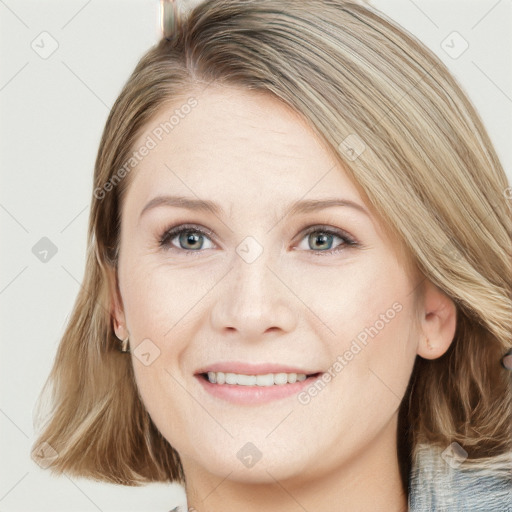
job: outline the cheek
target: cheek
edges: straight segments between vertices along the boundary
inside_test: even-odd
[[[189,398],[183,388],[186,375],[182,374],[183,362],[189,340],[193,338],[195,329],[200,325],[200,300],[211,289],[210,277],[199,270],[181,268],[172,270],[164,264],[154,264],[141,260],[124,268],[122,294],[127,323],[130,334],[130,343],[132,354],[132,362],[137,386],[143,402],[152,419],[167,439],[178,440],[179,447],[180,432],[188,432],[186,425],[194,424],[194,419],[188,417],[191,410]],[[176,415],[178,409],[180,414]]]
[[[142,259],[126,266],[124,286],[122,292],[123,300],[127,321],[131,336],[138,340],[147,337],[153,337],[167,344],[177,337],[175,332],[179,330],[188,323],[193,316],[194,308],[207,292],[210,285],[210,276],[199,270],[180,268],[171,269],[164,263],[155,263]]]
[[[362,440],[374,438],[380,432],[397,411],[407,387],[416,355],[413,322],[415,314],[410,282],[399,266],[392,272],[388,265],[385,273],[376,263],[358,271],[354,268],[349,272],[332,273],[324,282],[329,284],[317,288],[319,300],[310,303],[317,305],[318,316],[334,331],[334,335],[323,326],[318,327],[318,332],[329,355],[327,372],[330,376],[326,389],[315,394],[311,389],[301,397],[302,402],[329,412],[329,426],[340,435],[340,444],[359,446]]]
[[[402,267],[387,254],[368,257],[362,253],[352,259],[342,260],[339,265],[319,266],[298,269],[294,272],[283,273],[283,277],[311,313],[311,317],[315,325],[323,325],[324,329],[319,331],[324,339],[351,339],[367,328],[377,323],[377,329],[383,330],[382,321],[386,327],[391,323],[398,324],[387,320],[400,316],[396,311],[408,305],[412,298],[412,284]]]
[[[361,400],[367,403],[373,402],[374,392],[388,394],[393,404],[406,388],[416,353],[415,311],[413,301],[413,284],[402,267],[391,258],[369,258],[363,263],[361,259],[355,264],[340,265],[337,269],[325,267],[317,271],[309,278],[301,277],[300,292],[305,303],[311,305],[316,317],[312,322],[329,355],[329,367],[334,377],[332,381],[338,392],[342,386],[344,397],[347,391],[361,404]]]

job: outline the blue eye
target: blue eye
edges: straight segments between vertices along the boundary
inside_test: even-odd
[[[196,252],[205,249],[212,248],[212,246],[204,247],[205,240],[209,241],[209,237],[213,234],[207,230],[203,231],[203,230],[193,226],[180,226],[167,231],[160,237],[159,246],[166,248]],[[173,242],[177,239],[177,244]]]
[[[187,255],[200,252],[204,249],[209,249],[213,248],[213,243],[211,239],[214,233],[209,230],[200,228],[193,225],[181,225],[167,230],[159,237],[159,246],[165,249],[181,251],[186,253]],[[331,254],[339,252],[345,248],[359,246],[359,244],[344,231],[322,226],[312,226],[303,236],[302,241],[306,241],[307,247],[299,247],[299,249],[318,254]],[[333,247],[336,239],[340,241],[334,249]]]
[[[307,244],[306,250],[310,249],[315,253],[319,254],[324,253],[330,254],[340,252],[343,248],[356,246],[359,244],[345,232],[340,230],[336,230],[326,227],[316,226],[307,231],[303,240],[305,239]],[[334,239],[339,239],[341,243],[338,244],[337,248],[333,248]]]

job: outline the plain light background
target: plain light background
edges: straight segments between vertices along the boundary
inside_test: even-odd
[[[183,489],[177,485],[153,484],[137,489],[66,477],[53,477],[29,458],[33,438],[33,406],[52,366],[55,353],[80,285],[84,269],[87,225],[94,163],[100,139],[109,110],[139,58],[160,38],[159,0],[0,0],[0,148],[2,181],[0,191],[0,222],[2,233],[0,288],[1,326],[0,405],[0,511],[103,511],[167,511],[186,500]],[[419,38],[446,63],[479,111],[511,182],[512,178],[511,119],[512,115],[511,42],[512,0],[374,0],[370,2]],[[58,251],[44,264],[31,250],[43,236],[50,239]],[[470,46],[460,55],[465,42]]]

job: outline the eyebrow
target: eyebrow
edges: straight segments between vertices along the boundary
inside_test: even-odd
[[[223,213],[222,207],[213,201],[202,199],[197,199],[181,196],[167,196],[158,196],[149,201],[144,207],[141,212],[139,218],[147,211],[161,206],[185,208],[194,211],[199,211],[210,212],[217,216],[221,216]],[[315,200],[300,200],[289,205],[288,212],[283,216],[309,213],[313,211],[337,206],[340,207],[349,207],[357,210],[365,215],[370,216],[368,210],[363,206],[355,202],[346,199],[338,198],[327,198]]]

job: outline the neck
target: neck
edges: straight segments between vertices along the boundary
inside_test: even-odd
[[[388,512],[407,512],[407,498],[402,485],[399,468],[396,446],[396,416],[376,438],[362,450],[336,466],[320,469],[321,460],[312,461],[316,464],[307,471],[286,479],[279,479],[272,475],[270,483],[250,483],[230,480],[228,475],[223,477],[209,473],[189,460],[181,459],[187,479],[186,491],[189,510],[197,512],[237,512],[242,509],[246,512],[261,512],[261,510],[278,510],[282,512],[296,512],[308,510],[321,510],[325,512],[371,512],[384,509]],[[273,471],[268,471],[270,477]]]

